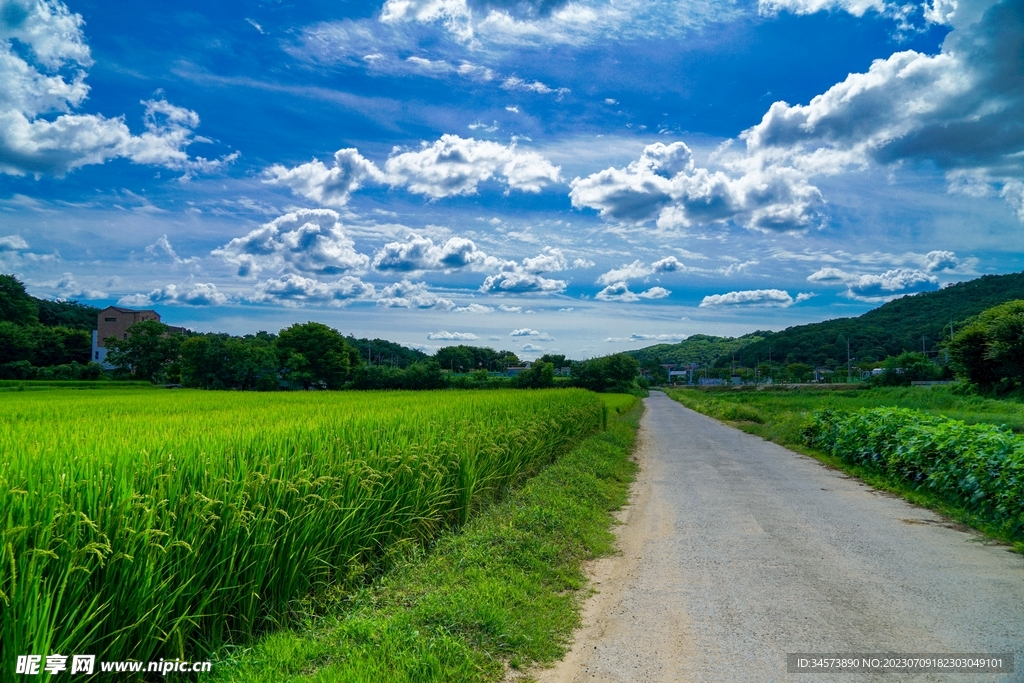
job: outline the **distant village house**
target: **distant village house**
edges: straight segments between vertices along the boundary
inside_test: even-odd
[[[135,323],[149,320],[162,321],[160,316],[154,309],[139,310],[110,306],[100,311],[97,316],[97,327],[92,332],[92,361],[100,363],[107,371],[115,367],[106,362],[107,350],[105,346],[105,340],[109,338],[128,339],[128,328]],[[183,332],[184,328],[170,326],[169,330],[173,332]]]

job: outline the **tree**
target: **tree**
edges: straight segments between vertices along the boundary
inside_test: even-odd
[[[341,389],[351,376],[353,369],[361,364],[359,354],[338,331],[320,323],[308,322],[303,324],[296,324],[282,331],[274,342],[285,377],[307,388]]]
[[[180,355],[179,351],[184,335],[170,332],[168,326],[155,320],[148,320],[135,323],[127,329],[127,339],[106,338],[105,343],[107,350],[107,362],[124,370],[130,371],[134,377],[155,382],[173,380]]]
[[[472,347],[465,345],[456,345],[441,348],[434,354],[434,359],[442,369],[454,372],[461,373],[469,372],[476,369],[477,355],[475,351],[476,347]]]
[[[636,358],[624,353],[620,353],[574,364],[572,371],[573,376],[577,385],[597,392],[612,391],[620,391],[625,392],[636,388],[636,382],[640,365]]]
[[[512,382],[514,387],[521,388],[539,388],[550,387],[554,385],[554,365],[549,362],[543,362],[537,361],[531,367],[521,372],[513,378]]]
[[[1006,392],[1021,388],[1024,384],[1024,300],[1015,300],[991,308],[968,320],[963,328],[955,334],[949,345],[951,363],[960,375],[984,391]]]
[[[927,356],[918,352],[905,352],[897,356],[891,356],[885,359],[882,364],[883,372],[872,377],[871,383],[886,386],[908,386],[915,381],[931,381],[939,379],[942,375],[943,369],[930,360]]]
[[[569,367],[570,363],[564,354],[543,354],[537,361],[541,363],[551,363],[556,368]]]
[[[183,342],[180,347],[182,383],[188,386],[207,389],[234,389],[268,391],[279,389],[279,360],[270,340],[258,336],[234,337],[224,334],[209,334],[190,337]]]
[[[440,365],[433,360],[411,364],[405,371],[402,380],[402,388],[407,389],[436,389],[445,387],[445,382]]]
[[[786,366],[786,372],[793,381],[797,383],[801,383],[806,382],[813,377],[814,368],[808,364],[796,362]]]
[[[42,299],[36,299],[35,302],[38,308],[38,317],[40,324],[53,327],[62,327],[85,331],[87,333],[96,328],[97,318],[100,309],[74,301],[53,301]]]
[[[5,321],[20,325],[26,325],[38,323],[38,309],[34,299],[25,291],[24,284],[11,275],[0,275],[0,321]]]
[[[33,348],[33,342],[25,328],[12,322],[0,321],[0,364],[18,362],[28,362],[32,358]]]

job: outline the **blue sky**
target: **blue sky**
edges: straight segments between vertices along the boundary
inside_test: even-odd
[[[929,0],[923,4],[862,0],[763,0],[758,2],[601,0],[397,0],[366,2],[175,3],[171,8],[128,2],[0,0],[0,271],[17,274],[35,295],[158,309],[167,321],[205,331],[253,332],[316,319],[358,336],[380,336],[425,349],[465,342],[512,349],[529,358],[549,351],[582,358],[703,333],[734,335],[864,312],[891,298],[986,274],[1024,269],[1024,2]]]

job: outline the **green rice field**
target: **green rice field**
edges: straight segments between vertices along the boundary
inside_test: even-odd
[[[427,546],[444,529],[451,529],[597,429],[608,416],[598,396],[581,390],[375,393],[308,392],[273,394],[112,389],[85,392],[66,390],[6,393],[0,403],[0,508],[3,536],[0,546],[0,659],[6,663],[25,653],[91,653],[107,660],[143,660],[195,656],[285,624],[308,597],[329,592],[334,597],[378,574],[404,545]]]

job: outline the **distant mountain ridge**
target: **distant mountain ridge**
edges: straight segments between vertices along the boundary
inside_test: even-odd
[[[835,367],[846,363],[848,339],[851,356],[858,362],[878,361],[905,351],[926,351],[932,354],[938,345],[949,338],[951,320],[954,330],[966,320],[993,306],[1016,299],[1024,299],[1024,272],[1004,275],[988,275],[972,280],[951,285],[940,290],[901,297],[857,317],[835,319],[791,327],[778,332],[758,331],[736,338],[694,335],[677,344],[660,344],[628,352],[642,362],[649,360],[717,366],[730,365],[734,352],[736,364],[749,367],[768,360],[770,347],[772,360],[783,363],[799,362],[815,366]]]

